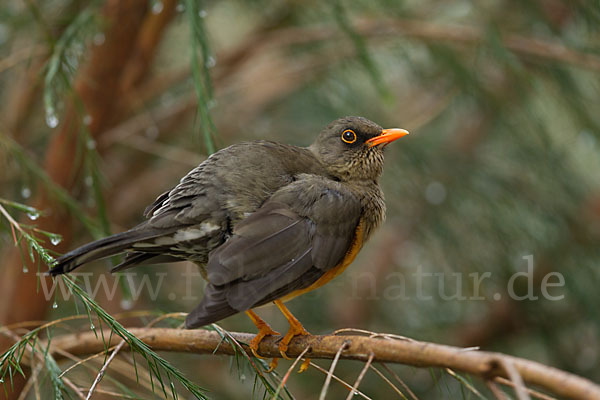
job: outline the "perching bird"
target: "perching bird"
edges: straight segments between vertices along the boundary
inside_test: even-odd
[[[186,328],[197,328],[220,320],[244,310],[260,330],[250,345],[255,354],[261,340],[267,335],[277,334],[251,310],[273,301],[290,322],[290,330],[280,342],[279,349],[283,356],[292,337],[308,333],[282,302],[321,286],[340,274],[354,259],[360,249],[385,218],[385,204],[378,180],[383,168],[385,145],[407,134],[403,129],[384,129],[363,117],[345,117],[332,122],[320,134],[311,146],[304,148],[268,141],[260,141],[236,144],[216,152],[189,173],[171,190],[162,194],[145,211],[146,220],[130,230],[89,243],[60,257],[49,273],[56,275],[69,272],[85,263],[122,253],[126,254],[125,260],[111,271],[120,271],[141,264],[190,260],[199,265],[208,283],[201,303],[186,317]]]

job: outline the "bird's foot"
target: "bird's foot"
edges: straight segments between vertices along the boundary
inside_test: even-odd
[[[251,341],[249,344],[249,347],[255,357],[262,359],[266,359],[268,357],[264,357],[258,354],[258,348],[260,343],[264,338],[265,336],[274,335],[280,335],[280,333],[271,329],[269,325],[266,325],[263,329],[259,330],[257,334]]]
[[[297,320],[298,324],[290,324],[290,328],[285,336],[283,337],[278,346],[279,351],[283,358],[290,360],[294,358],[288,357],[286,353],[290,342],[295,336],[310,335],[310,334]],[[306,358],[301,365],[298,372],[300,373],[305,371],[308,367],[310,363],[310,359]]]
[[[282,302],[281,300],[275,300],[274,303],[279,309],[283,314],[287,320],[290,326],[289,330],[280,342],[278,347],[279,351],[283,358],[287,359],[291,359],[286,353],[290,342],[294,336],[311,335],[303,326],[298,319],[293,316],[293,315]],[[302,364],[298,372],[300,373],[306,370],[310,364],[310,359],[306,358]]]
[[[280,335],[280,333],[274,330],[263,320],[255,313],[251,309],[245,312],[251,319],[259,331],[249,344],[249,347],[255,357],[262,359],[266,359],[267,358],[258,354],[258,348],[261,342],[265,336],[272,335]],[[276,367],[278,363],[278,358],[273,358],[266,373],[273,371]]]
[[[304,329],[304,328],[299,322],[298,325],[290,325],[290,328],[286,334],[279,343],[278,348],[282,357],[289,360],[294,359],[289,357],[288,357],[286,353],[290,342],[295,336],[310,335],[310,333]]]

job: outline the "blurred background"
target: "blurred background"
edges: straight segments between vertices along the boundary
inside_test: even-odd
[[[320,334],[350,327],[461,346],[477,346],[535,360],[600,381],[600,9],[597,2],[556,0],[416,1],[271,1],[25,0],[4,2],[0,9],[0,194],[5,210],[54,255],[91,240],[139,224],[144,208],[212,152],[238,141],[265,139],[307,146],[327,123],[344,115],[362,115],[386,127],[406,128],[412,133],[388,148],[382,181],[389,217],[346,273],[325,287],[288,303],[290,308],[311,333]],[[47,269],[39,255],[29,258],[30,241],[13,244],[14,231],[5,217],[1,218],[0,324],[56,319],[77,313],[73,301],[45,300],[36,273]],[[156,296],[119,285],[115,299],[107,300],[100,290],[95,299],[112,314],[142,310],[169,312],[191,310],[202,290],[202,279],[182,279],[191,266],[181,263],[138,268],[131,280],[162,285]],[[254,372],[224,357],[166,354],[168,359],[217,399],[262,398],[263,388],[254,389]],[[392,366],[419,399],[475,397],[463,383],[442,370]],[[289,379],[288,388],[297,399],[317,399],[325,375],[312,369]],[[398,396],[376,373],[368,372],[360,390],[373,399]],[[252,323],[243,314],[220,322],[226,330],[255,332]],[[352,384],[363,364],[345,360],[335,373]],[[258,312],[282,332],[288,327],[279,312],[267,307]],[[98,263],[85,270],[112,283],[107,263]],[[329,398],[345,398],[347,389],[332,382]],[[75,377],[89,386],[98,368]],[[124,319],[126,326],[144,325],[151,317]],[[114,373],[115,379],[133,387],[130,375]],[[10,200],[33,207],[41,212],[10,205]],[[151,391],[140,389],[139,397],[152,399]],[[543,295],[543,282],[556,284]],[[475,380],[484,398],[490,393]],[[33,231],[33,226],[61,237]],[[327,370],[330,362],[316,361]],[[290,365],[282,360],[281,373]]]

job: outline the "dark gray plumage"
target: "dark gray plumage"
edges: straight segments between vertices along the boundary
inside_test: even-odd
[[[382,136],[382,127],[361,117],[347,117],[335,121],[326,127],[311,147],[303,148],[265,141],[236,144],[217,152],[189,173],[171,190],[161,195],[145,210],[146,221],[128,231],[90,243],[60,257],[50,273],[55,275],[71,271],[84,263],[126,252],[125,261],[112,271],[127,269],[142,263],[187,260],[195,261],[204,271],[208,282],[202,302],[187,318],[186,327],[191,328],[215,322],[235,313],[261,305],[310,286],[342,261],[353,243],[358,224],[362,226],[361,245],[384,218],[385,208],[377,180],[383,168],[383,145],[367,145],[368,140]],[[339,138],[347,129],[356,134],[354,143],[347,143]]]

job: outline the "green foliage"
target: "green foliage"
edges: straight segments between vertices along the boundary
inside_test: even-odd
[[[205,399],[204,390],[188,379],[176,368],[157,354],[142,341],[127,330],[115,319],[103,309],[80,287],[68,276],[62,276],[58,278],[63,280],[69,289],[82,304],[91,321],[92,312],[117,335],[124,340],[132,351],[140,355],[146,362],[154,390],[155,379],[165,398],[170,396],[174,399],[178,398],[174,385],[175,380],[186,388],[196,399]],[[22,337],[0,356],[0,378],[2,382],[12,381],[15,374],[18,373],[25,376],[21,366],[24,356],[28,350],[34,352],[39,351],[37,347],[39,334],[44,331],[48,332],[48,337],[52,337],[48,329],[54,323],[48,323],[32,330]],[[56,398],[62,398],[62,393],[67,390],[59,377],[62,371],[48,351],[51,341],[48,341],[47,347],[41,349],[54,391]],[[91,329],[96,330],[95,326],[91,322]],[[137,365],[133,365],[135,369],[137,374]],[[108,347],[106,349],[108,355]]]
[[[55,41],[50,38],[50,43],[51,55],[48,62],[44,79],[44,104],[46,115],[46,123],[51,127],[56,127],[58,123],[57,107],[58,99],[63,97],[67,92],[71,90],[71,83],[76,72],[84,49],[82,45],[95,29],[96,10],[90,9],[83,9],[66,28],[61,36]]]
[[[190,30],[191,61],[193,80],[195,90],[198,102],[197,108],[198,116],[203,134],[205,147],[208,154],[213,154],[216,150],[214,139],[217,131],[211,116],[210,109],[216,104],[213,95],[213,91],[209,69],[214,66],[215,59],[210,50],[204,25],[204,19],[206,16],[206,11],[200,7],[204,3],[193,0],[186,0],[186,13],[188,17]]]
[[[55,196],[58,201],[76,218],[80,221],[87,230],[95,237],[99,237],[101,233],[95,222],[88,215],[80,203],[75,199],[63,188],[55,183],[41,167],[26,152],[20,145],[5,134],[0,134],[0,148],[4,148],[7,154],[9,154],[19,167],[23,174],[28,173],[32,175],[44,188],[50,195]]]

